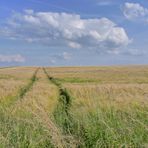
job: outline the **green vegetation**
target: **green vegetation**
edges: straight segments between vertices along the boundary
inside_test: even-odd
[[[97,81],[92,79],[88,79],[84,78],[86,79],[82,78],[77,78],[74,77],[70,78],[56,79],[61,83],[66,83],[64,82],[71,83],[87,83],[94,82],[92,83],[102,82],[98,80]]]
[[[17,118],[11,116],[11,114],[8,115],[8,113],[2,113],[2,110],[0,113],[0,147],[4,148],[11,147],[18,147],[22,148],[31,147],[43,147],[41,148],[49,147],[53,147],[50,141],[49,131],[46,130],[40,123],[33,119],[29,121],[21,120]]]

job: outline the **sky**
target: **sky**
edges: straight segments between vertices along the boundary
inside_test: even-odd
[[[148,0],[12,0],[0,0],[0,66],[74,66],[119,65],[148,64]]]

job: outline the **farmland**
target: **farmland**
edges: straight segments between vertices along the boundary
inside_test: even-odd
[[[148,66],[113,66],[111,67],[32,67],[9,67],[0,69],[0,147],[19,147],[23,148],[30,147],[51,147],[67,148],[71,147],[90,148],[98,148],[119,147],[128,148],[126,147],[137,148],[139,147],[148,148]]]

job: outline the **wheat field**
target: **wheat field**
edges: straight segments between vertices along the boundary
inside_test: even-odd
[[[14,147],[15,148],[57,148],[120,148],[148,148],[148,66],[117,66],[107,67],[103,67],[12,67],[0,69],[0,148]]]

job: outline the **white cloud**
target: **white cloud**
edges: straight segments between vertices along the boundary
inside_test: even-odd
[[[118,26],[112,21],[106,18],[86,19],[81,19],[80,15],[64,13],[42,12],[35,12],[32,10],[26,10],[22,13],[14,13],[12,17],[10,18],[8,23],[6,27],[1,29],[4,31],[0,30],[0,34],[6,37],[25,40],[29,42],[36,42],[50,46],[67,47],[74,48],[93,49],[97,49],[103,52],[108,51],[112,51],[112,49],[119,49],[129,44],[129,39],[127,34],[124,29],[124,28]]]
[[[67,52],[63,52],[63,56],[64,60],[68,60],[71,59],[71,54]]]
[[[6,55],[0,54],[0,62],[9,62],[7,63],[14,62],[24,62],[25,60],[25,58],[19,54],[13,55]]]
[[[148,9],[146,8],[145,8],[138,3],[132,3],[126,2],[124,5],[123,10],[124,16],[129,20],[141,20],[146,22],[148,19]]]
[[[71,42],[71,41],[67,44],[71,47],[77,49],[81,48],[81,45],[80,44],[76,42]]]

